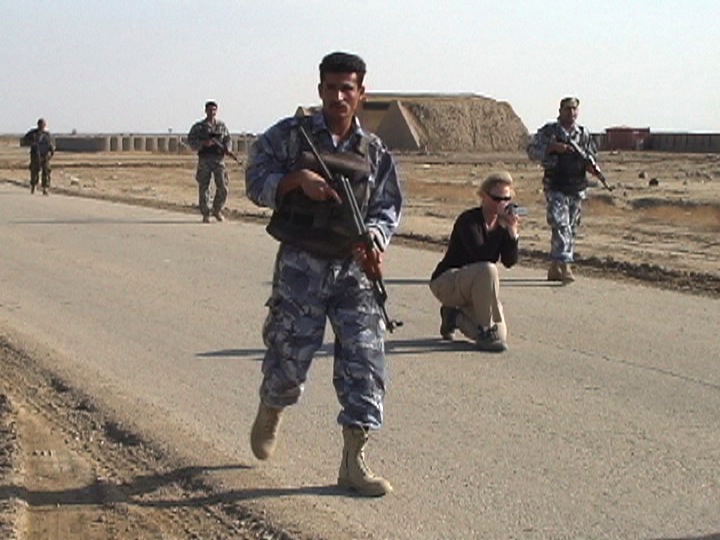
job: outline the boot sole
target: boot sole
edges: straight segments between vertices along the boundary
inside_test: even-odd
[[[349,490],[359,494],[360,495],[368,497],[380,497],[388,494],[393,491],[391,486],[384,487],[378,484],[377,489],[369,490],[364,490],[359,488],[354,485],[348,480],[338,478],[337,486],[341,488]]]

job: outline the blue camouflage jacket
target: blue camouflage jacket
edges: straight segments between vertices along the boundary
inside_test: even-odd
[[[284,176],[293,170],[302,150],[301,137],[297,128],[301,121],[307,130],[307,121],[311,126],[311,136],[320,151],[331,153],[349,151],[362,146],[369,160],[371,173],[368,179],[370,194],[366,212],[364,218],[365,224],[385,247],[399,224],[402,204],[402,196],[398,171],[392,156],[377,136],[362,129],[358,120],[354,118],[354,126],[352,135],[336,146],[321,111],[314,114],[309,120],[293,116],[282,120],[270,128],[256,140],[251,149],[246,174],[246,194],[256,205],[278,210],[279,201],[277,197],[278,185]]]
[[[562,154],[548,153],[547,148],[550,142],[554,139],[561,142],[568,138],[574,140],[589,156],[597,157],[597,147],[591,135],[587,129],[577,124],[567,131],[558,121],[545,123],[532,137],[527,147],[527,153],[530,159],[540,162],[545,172],[543,181],[546,188],[572,192],[578,192],[584,190],[588,184],[584,161],[580,156],[573,154]]]

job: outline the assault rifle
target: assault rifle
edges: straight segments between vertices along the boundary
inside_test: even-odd
[[[242,162],[238,158],[225,144],[223,144],[219,138],[221,134],[210,133],[210,141],[214,144],[222,149],[225,155],[226,155],[233,159],[238,165],[242,166]]]
[[[578,154],[592,170],[592,172],[601,182],[604,188],[611,192],[614,188],[613,186],[608,185],[607,181],[594,156],[582,149],[576,141],[569,137],[565,137],[560,141],[571,146],[574,152]]]
[[[227,155],[237,162],[238,165],[242,166],[242,161],[238,159],[236,155],[233,153],[224,145],[218,140],[214,138],[209,139],[217,146],[219,146],[223,151],[225,155]],[[179,142],[181,145],[187,148],[192,151],[195,151],[190,145],[181,139]]]
[[[363,248],[368,256],[373,250],[384,251],[383,247],[370,232],[364,222],[358,203],[347,176],[343,174],[333,174],[313,143],[302,125],[299,125],[299,131],[310,149],[318,165],[322,175],[331,186],[339,188],[342,198],[351,210],[354,230]],[[398,327],[403,325],[402,321],[391,319],[386,309],[385,304],[388,298],[379,266],[370,272],[364,271],[372,284],[373,295],[380,309],[387,328],[391,333]]]

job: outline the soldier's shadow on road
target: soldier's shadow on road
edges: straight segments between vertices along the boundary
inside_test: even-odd
[[[386,285],[423,285],[427,286],[430,282],[426,279],[412,278],[389,278],[383,280]]]
[[[395,339],[388,334],[385,343],[385,349],[388,354],[396,355],[429,353],[438,352],[456,352],[477,351],[476,345],[471,342],[460,339],[452,342],[442,340],[438,337],[405,340]],[[221,350],[196,353],[196,357],[202,359],[241,359],[245,358],[259,362],[263,360],[265,349],[221,349]],[[327,342],[315,353],[315,359],[333,358],[334,346],[333,342]]]
[[[356,497],[360,496],[333,485],[322,485],[297,487],[236,489],[222,492],[215,492],[206,481],[206,475],[215,472],[230,472],[234,470],[247,470],[253,467],[242,465],[237,465],[184,467],[163,473],[137,476],[126,482],[114,482],[98,479],[85,486],[61,490],[34,490],[18,485],[0,485],[0,502],[15,499],[23,501],[29,506],[35,508],[67,506],[76,506],[121,503],[144,507],[160,508],[199,507],[268,498],[291,496],[337,496]],[[180,488],[181,492],[176,496],[169,496],[173,486]]]
[[[553,282],[549,281],[544,277],[539,277],[537,278],[501,278],[500,281],[501,286],[513,288],[518,287],[543,287],[547,288],[562,287],[566,285],[561,282]]]
[[[258,361],[262,361],[266,352],[266,349],[223,349],[215,351],[209,351],[196,353],[195,357],[204,359],[221,358],[247,358]],[[333,353],[333,343],[326,343],[315,353],[315,358],[332,357]]]
[[[221,349],[221,350],[196,353],[195,357],[204,359],[221,358],[248,358],[260,361],[262,360],[265,353],[265,349]]]
[[[531,278],[517,278],[505,277],[500,279],[501,286],[512,287],[561,287],[565,285],[560,282],[550,282],[545,277]],[[426,279],[410,278],[390,278],[383,281],[388,285],[421,285],[428,286],[430,281]]]
[[[252,466],[240,464],[236,465],[183,467],[163,474],[154,474],[136,477],[131,481],[118,485],[117,488],[129,497],[143,496],[142,500],[133,501],[136,505],[160,508],[189,507],[201,507],[214,504],[222,504],[266,498],[298,495],[343,496],[356,496],[334,485],[324,485],[295,487],[275,487],[238,489],[221,492],[212,492],[204,478],[210,473],[250,470]],[[152,498],[147,496],[171,484],[177,484],[181,486],[188,486],[197,496],[184,496],[180,498]]]
[[[451,341],[446,341],[436,337],[416,339],[399,340],[388,337],[385,343],[385,349],[388,354],[396,355],[411,354],[416,355],[422,353],[445,352],[459,352],[478,351],[477,347],[473,342],[461,340]]]
[[[228,505],[267,498],[295,496],[328,496],[357,498],[361,496],[332,485],[321,485],[297,487],[277,487],[238,489],[216,492],[206,480],[208,474],[219,472],[229,473],[251,469],[249,465],[234,465],[181,467],[167,472],[139,475],[126,482],[112,482],[98,479],[86,486],[63,490],[33,490],[17,485],[0,485],[0,502],[15,499],[23,501],[30,507],[93,506],[117,503],[156,509],[197,508],[219,505],[232,512]],[[654,540],[720,540],[720,532],[705,535],[658,537]],[[243,507],[236,509],[246,515],[247,510]],[[173,497],[173,487],[180,490]]]

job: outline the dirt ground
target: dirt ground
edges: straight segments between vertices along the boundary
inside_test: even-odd
[[[298,538],[238,506],[216,499],[193,467],[186,467],[125,430],[70,383],[42,370],[35,361],[0,333],[0,538],[29,540],[80,538],[92,540],[110,539],[227,538]],[[592,189],[583,214],[576,267],[580,287],[584,275],[639,281],[649,286],[669,287],[689,293],[720,297],[720,154],[604,153],[599,160],[614,190]],[[530,210],[520,230],[522,262],[544,268],[549,241],[540,180],[542,171],[522,155],[442,155],[398,155],[406,199],[402,225],[396,240],[440,251],[459,212],[476,203],[477,184],[492,170],[507,169],[516,180],[517,201]],[[101,198],[197,213],[193,155],[130,153],[80,154],[59,153],[53,161],[52,193]],[[242,167],[228,160],[231,188],[227,214],[230,219],[265,220],[268,214],[245,199]],[[0,180],[28,189],[27,152],[12,141],[0,142]]]

